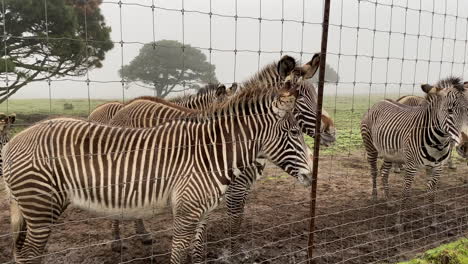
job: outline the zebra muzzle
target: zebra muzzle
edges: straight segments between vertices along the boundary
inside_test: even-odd
[[[306,174],[299,174],[297,180],[298,178],[298,181],[306,187],[307,187],[311,186],[312,182],[312,174],[310,173]]]

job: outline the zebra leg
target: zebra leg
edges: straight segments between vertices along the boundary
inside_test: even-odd
[[[397,215],[397,219],[396,224],[402,232],[401,218],[402,212],[406,211],[409,198],[410,198],[411,193],[411,189],[415,174],[416,174],[416,165],[412,162],[407,162],[406,164],[404,181],[404,185],[402,193],[402,200],[400,209]]]
[[[456,169],[456,165],[454,164],[452,156],[453,154],[452,152],[454,151],[452,151],[454,144],[453,142],[452,145],[451,149],[449,153],[448,162],[448,168],[450,169],[454,169],[452,170]]]
[[[187,256],[190,243],[194,237],[200,218],[200,214],[189,214],[181,215],[180,213],[176,213],[174,217],[173,229],[172,248],[170,264],[180,264],[185,262]]]
[[[135,231],[137,235],[139,235],[140,240],[142,244],[151,244],[153,241],[152,237],[150,232],[147,231],[144,225],[144,223],[142,219],[138,219],[134,221],[135,227]]]
[[[437,221],[436,217],[435,206],[435,195],[437,191],[438,187],[438,182],[440,175],[442,172],[442,166],[438,166],[431,169],[432,173],[427,175],[428,176],[427,191],[428,196],[428,200],[430,204],[428,214],[433,216],[432,219],[432,225],[435,226]]]
[[[378,151],[375,147],[373,143],[372,137],[368,128],[366,124],[361,124],[361,134],[364,144],[367,155],[367,160],[370,166],[370,169],[373,187],[372,192],[372,198],[375,202],[377,199],[377,178],[378,170],[377,165]]]
[[[192,262],[195,263],[202,263],[204,259],[203,257],[203,253],[206,252],[206,237],[205,233],[206,227],[206,219],[203,217],[198,224],[195,231],[195,236],[193,242],[193,249]]]
[[[120,221],[118,220],[113,220],[112,223],[112,228],[113,240],[111,243],[111,247],[112,251],[116,252],[120,252],[125,249],[127,248],[122,241],[120,234],[120,229],[119,224],[120,226]]]
[[[44,207],[44,195],[41,193],[33,193],[22,201],[18,201],[19,215],[15,216],[20,218],[14,224],[17,229],[19,224],[20,229],[24,229],[24,222],[26,227],[26,233],[23,242],[21,236],[15,240],[15,263],[40,263],[51,231],[51,227],[57,220],[66,207],[54,202],[58,199],[51,198],[52,202]]]
[[[10,210],[11,226],[13,237],[13,255],[15,260],[17,257],[17,252],[20,252],[25,242],[27,232],[27,228],[25,220],[21,212],[17,202],[16,200],[11,199],[10,206]]]
[[[367,158],[369,163],[371,167],[372,186],[372,198],[375,202],[377,199],[377,176],[378,172],[377,163],[377,153],[374,154],[376,155],[370,155],[368,152]]]
[[[381,171],[382,183],[384,191],[385,199],[388,200],[389,198],[389,193],[388,178],[391,167],[392,167],[392,162],[386,161],[384,161],[383,165],[382,163]],[[397,166],[397,168],[399,164],[397,163],[393,163],[394,165],[396,164]]]
[[[244,214],[244,209],[247,196],[250,188],[250,184],[245,181],[237,181],[230,185],[226,193],[226,200],[227,212],[229,220],[230,234],[231,238],[230,253],[231,256],[236,255],[239,251],[240,246],[239,245],[238,236],[240,232],[240,228],[243,220]]]

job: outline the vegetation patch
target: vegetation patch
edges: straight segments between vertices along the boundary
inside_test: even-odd
[[[459,240],[448,244],[446,244],[438,247],[427,251],[418,257],[409,261],[398,263],[401,264],[464,264],[468,263],[468,238],[463,238]]]

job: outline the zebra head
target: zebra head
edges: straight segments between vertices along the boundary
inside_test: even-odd
[[[304,133],[311,137],[314,137],[316,133],[315,125],[317,114],[316,110],[317,104],[317,96],[314,85],[308,81],[306,81],[314,76],[318,69],[320,61],[320,55],[316,53],[309,62],[300,67],[294,67],[285,79],[287,83],[289,81],[297,85],[298,93],[294,114],[299,123]],[[322,109],[321,128],[320,130],[321,136],[320,145],[329,146],[336,141],[336,129],[333,121],[326,111]],[[281,60],[278,65],[278,72],[282,66],[284,68],[290,67],[290,62]]]
[[[209,84],[204,87],[199,89],[197,93],[197,98],[198,100],[215,102],[221,102],[225,100],[229,94],[231,93],[227,90],[225,85],[220,83],[221,84]]]
[[[456,147],[457,153],[462,157],[466,159],[467,157],[468,159],[468,134],[463,131],[461,134],[461,144]]]
[[[421,85],[422,90],[427,94],[426,98],[433,110],[438,122],[436,125],[454,141],[459,145],[461,142],[461,130],[465,123],[468,113],[467,109],[468,105],[468,87],[464,86],[459,78],[450,77],[439,81],[435,86],[427,84]]]
[[[3,113],[0,113],[0,133],[3,133],[8,132],[8,131],[13,123],[15,122],[16,118],[16,114],[14,113],[7,115]]]
[[[266,134],[266,139],[263,145],[260,156],[265,156],[274,163],[289,174],[297,179],[306,186],[310,185],[312,180],[311,177],[312,165],[311,152],[305,143],[304,137],[298,122],[295,118],[293,112],[295,107],[298,89],[294,86],[291,87],[291,82],[286,82],[283,88],[279,90],[277,95],[272,102],[272,107],[274,115],[277,119],[273,130],[262,132]]]
[[[0,113],[0,146],[2,146],[9,142],[9,134],[11,126],[15,121],[16,119],[16,114],[12,113],[14,114],[7,115],[3,113]]]

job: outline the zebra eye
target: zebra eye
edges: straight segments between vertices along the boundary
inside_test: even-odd
[[[300,135],[300,131],[299,129],[294,127],[295,128],[291,128],[290,131],[291,135],[295,137],[299,136]]]
[[[448,114],[453,114],[453,109],[451,108],[448,109]]]

